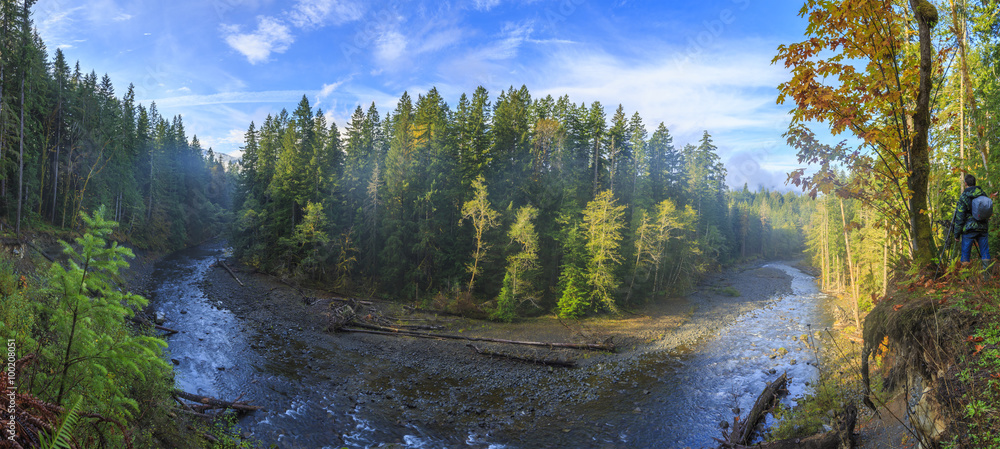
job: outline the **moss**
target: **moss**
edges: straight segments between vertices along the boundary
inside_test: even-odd
[[[935,6],[927,0],[917,0],[916,14],[918,19],[921,20],[926,21],[931,28],[935,27],[939,19],[937,10]]]

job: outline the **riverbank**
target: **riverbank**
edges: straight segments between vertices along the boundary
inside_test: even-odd
[[[283,447],[309,447],[318,443],[365,447],[365,442],[400,443],[419,448],[414,438],[447,445],[480,441],[502,441],[520,447],[557,447],[562,435],[581,431],[594,433],[596,439],[615,434],[615,429],[599,429],[579,418],[601,416],[601,411],[588,411],[588,407],[609,402],[633,403],[623,413],[642,416],[641,402],[652,400],[659,388],[654,374],[677,364],[686,351],[740,318],[770,305],[775,299],[792,292],[790,278],[784,271],[758,263],[748,264],[708,277],[692,295],[649,304],[620,318],[601,317],[569,321],[547,316],[511,324],[494,323],[408,311],[401,303],[374,301],[370,313],[443,327],[440,332],[467,336],[553,342],[613,341],[618,351],[610,353],[516,347],[476,343],[478,349],[526,357],[576,361],[577,368],[565,369],[479,355],[465,342],[329,332],[330,302],[322,291],[296,289],[269,276],[254,273],[230,260],[245,287],[241,287],[223,268],[209,268],[200,284],[209,303],[233,312],[265,367],[222,367],[229,373],[239,369],[266,403],[257,403],[270,409],[287,411],[250,419],[245,425],[264,441],[280,441]],[[341,441],[329,441],[330,429],[316,433],[292,419],[310,401],[291,393],[299,384],[321,392],[326,414],[346,413],[357,417],[359,427],[381,427],[370,434],[350,428],[335,429]],[[274,380],[260,372],[280,374],[297,385],[266,387]],[[303,363],[302,355],[308,353],[310,361]],[[611,442],[608,447],[629,447]]]

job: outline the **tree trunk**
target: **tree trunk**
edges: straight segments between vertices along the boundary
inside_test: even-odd
[[[615,346],[610,340],[604,343],[555,343],[499,339],[480,337],[471,337],[456,335],[427,333],[368,325],[361,323],[353,322],[349,325],[363,327],[363,329],[342,327],[337,331],[344,332],[363,333],[392,336],[403,336],[434,339],[447,339],[498,343],[542,347],[615,352]]]
[[[247,402],[239,401],[226,401],[211,397],[197,395],[176,389],[172,393],[173,396],[195,402],[202,405],[194,407],[200,407],[202,411],[214,408],[227,408],[247,412],[264,409],[260,406],[249,405]]]
[[[931,224],[928,214],[924,211],[927,207],[928,187],[930,171],[928,136],[930,121],[930,91],[932,87],[932,48],[930,31],[938,19],[937,9],[927,0],[909,0],[919,26],[920,66],[920,78],[916,109],[913,115],[914,132],[909,151],[910,175],[907,179],[908,186],[912,194],[909,200],[910,237],[914,264],[921,268],[933,267],[935,251]]]
[[[23,197],[23,169],[24,147],[24,111],[25,107],[24,102],[24,79],[26,76],[26,71],[23,71],[22,76],[20,90],[20,98],[21,104],[20,113],[19,148],[18,196],[16,219],[15,233],[20,236],[20,228],[22,211]]]
[[[731,446],[744,446],[750,444],[757,432],[756,430],[759,425],[778,403],[781,396],[787,393],[787,373],[784,373],[774,381],[768,384],[756,401],[754,405],[744,420],[735,422],[732,432],[728,437],[726,443]]]
[[[848,236],[846,217],[843,204],[843,200],[841,198],[840,205],[843,227],[843,235],[845,244],[847,261],[850,280],[851,284],[849,292],[852,298],[852,303],[854,307],[854,313],[856,326],[859,331],[861,330],[858,289],[857,286],[857,278],[860,273],[855,271],[851,254],[851,248]]]
[[[23,18],[24,22],[23,27],[21,57],[21,63],[20,102],[19,161],[18,182],[18,200],[15,233],[20,236],[20,228],[22,212],[24,184],[23,182],[24,154],[24,117],[25,103],[24,99],[25,79],[28,75],[27,47],[29,14],[28,6],[28,0],[24,0],[23,5]]]
[[[834,429],[828,432],[819,434],[804,438],[795,438],[765,443],[753,447],[757,449],[851,449],[857,446],[854,430],[857,420],[857,409],[852,405],[845,410],[845,414],[838,420]],[[719,448],[735,448],[740,446],[728,445],[723,445]]]
[[[56,217],[56,209],[58,194],[59,164],[61,144],[62,114],[62,81],[60,77],[58,89],[58,101],[57,105],[58,111],[58,115],[56,124],[57,128],[56,137],[56,153],[54,161],[54,172],[52,192],[52,206],[50,220],[54,225]]]
[[[886,227],[884,231],[883,254],[883,285],[882,292],[885,296],[888,292],[888,244],[889,240],[888,223],[885,224]],[[945,238],[951,238],[949,236]]]

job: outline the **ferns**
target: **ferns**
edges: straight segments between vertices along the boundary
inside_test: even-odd
[[[54,433],[51,440],[44,434],[40,434],[41,444],[41,449],[70,449],[73,447],[71,443],[71,436],[80,419],[79,410],[83,399],[81,395],[67,411],[66,415],[61,423]]]

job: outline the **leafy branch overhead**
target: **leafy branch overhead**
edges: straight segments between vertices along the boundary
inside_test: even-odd
[[[913,257],[927,261],[933,244],[929,239],[929,219],[925,214],[929,167],[928,146],[930,76],[941,76],[943,53],[931,55],[929,27],[936,23],[937,15],[933,5],[925,1],[910,2],[920,20],[914,20],[903,6],[892,0],[845,0],[834,2],[808,0],[799,15],[808,19],[807,40],[779,47],[772,63],[780,63],[792,72],[792,79],[779,85],[778,103],[793,102],[790,125],[785,135],[790,145],[797,149],[800,162],[819,163],[817,171],[808,176],[802,168],[792,172],[788,179],[811,194],[835,192],[844,197],[857,198],[869,205],[884,211],[893,222],[893,228],[909,234]],[[833,146],[820,142],[810,127],[817,123],[827,126],[834,137],[847,133],[851,138]],[[847,169],[851,175],[844,180],[835,170]]]

